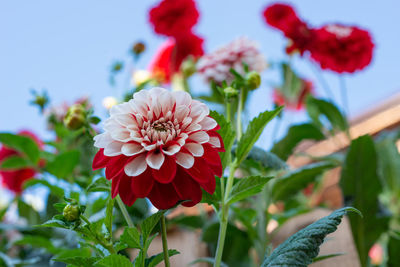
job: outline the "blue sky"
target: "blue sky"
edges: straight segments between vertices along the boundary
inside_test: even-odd
[[[31,98],[29,88],[47,89],[53,103],[70,102],[83,95],[89,96],[95,105],[97,114],[104,116],[105,112],[101,105],[101,101],[105,96],[122,94],[119,90],[111,87],[108,82],[110,64],[115,60],[128,57],[128,50],[131,44],[138,40],[145,40],[148,50],[139,63],[139,67],[145,68],[152,54],[163,41],[164,37],[156,36],[147,22],[147,10],[158,1],[107,1],[103,0],[69,1],[53,1],[47,0],[25,1],[0,1],[0,131],[13,131],[21,129],[31,129],[43,136],[47,136],[44,120],[35,108],[27,104]],[[333,0],[317,1],[285,1],[293,4],[302,18],[316,26],[331,22],[362,26],[372,32],[376,45],[373,63],[363,71],[346,77],[351,115],[356,115],[399,91],[400,86],[399,71],[400,54],[399,50],[400,34],[398,27],[400,20],[398,13],[400,9],[400,2],[395,0],[377,1],[349,0]],[[207,51],[211,51],[237,37],[244,35],[259,42],[262,50],[268,60],[277,61],[285,59],[284,51],[285,41],[278,32],[266,26],[261,17],[262,8],[273,1],[207,0],[197,1],[201,14],[200,22],[194,30],[206,39],[205,46]],[[272,83],[280,81],[276,71],[270,70],[263,74],[264,82],[263,87],[253,94],[250,116],[272,107],[270,97]],[[311,70],[308,60],[297,58],[293,61],[297,71],[305,77],[315,80],[315,76]],[[327,72],[322,72],[339,101],[339,87],[337,75]],[[303,121],[304,116],[300,114],[286,116],[287,122]],[[198,80],[192,80],[192,88],[200,90],[205,86]],[[260,142],[270,143],[271,130],[267,130]],[[316,80],[317,93],[324,97],[324,91]]]

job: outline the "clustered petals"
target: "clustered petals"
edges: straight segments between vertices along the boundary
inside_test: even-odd
[[[22,187],[24,182],[31,179],[36,175],[36,171],[32,168],[19,168],[21,169],[4,170],[0,170],[0,176],[2,184],[11,191],[18,195],[22,193],[23,189]],[[7,147],[3,145],[0,150],[0,164],[5,160],[12,156],[18,156],[19,152],[13,149]],[[29,137],[37,143],[40,148],[44,145],[36,135],[29,131],[24,130],[19,132],[18,131],[18,135]]]
[[[224,151],[223,141],[217,131],[219,127],[215,120],[209,116],[209,108],[204,104],[191,98],[189,94],[181,91],[171,92],[162,88],[153,88],[149,90],[143,90],[135,94],[130,101],[114,106],[110,111],[110,117],[106,121],[104,126],[105,132],[94,137],[96,147],[100,148],[93,161],[93,169],[106,168],[105,174],[107,179],[112,180],[112,197],[120,195],[125,204],[132,205],[137,198],[148,198],[157,209],[167,209],[172,207],[182,200],[184,206],[192,206],[200,202],[202,195],[201,188],[212,194],[215,189],[215,176],[222,176],[222,167],[218,152]]]
[[[243,63],[247,64],[250,71],[262,72],[266,67],[266,60],[259,50],[257,43],[248,39],[249,38],[242,37],[220,48],[215,51],[200,58],[197,66],[199,74],[208,82],[213,81],[217,83],[221,83],[225,80],[229,83],[234,78],[230,71],[231,68],[241,74],[245,74]]]

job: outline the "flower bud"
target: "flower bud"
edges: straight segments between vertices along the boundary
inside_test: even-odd
[[[80,128],[85,124],[86,118],[86,112],[84,108],[81,104],[73,104],[69,109],[65,117],[64,118],[64,124],[68,129],[72,130],[76,130]]]
[[[139,55],[145,51],[146,47],[144,43],[139,41],[134,44],[132,48],[132,53],[133,51],[134,55],[138,56]]]
[[[195,73],[196,71],[196,65],[192,57],[190,57],[184,61],[181,66],[182,73],[183,73],[185,77],[189,77]]]
[[[260,86],[261,82],[261,78],[259,73],[254,71],[250,71],[252,72],[247,73],[246,78],[246,85],[248,89],[253,90],[257,89]]]
[[[63,210],[63,215],[65,220],[69,222],[73,222],[79,219],[80,213],[81,213],[78,205],[68,204],[68,206],[67,204]]]
[[[225,87],[223,91],[225,95],[225,97],[229,99],[237,96],[239,92],[238,90],[232,87]]]

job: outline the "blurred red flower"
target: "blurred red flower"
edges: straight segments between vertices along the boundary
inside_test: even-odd
[[[153,78],[162,83],[169,83],[173,74],[179,72],[181,64],[188,56],[192,56],[196,59],[204,54],[203,47],[203,39],[200,37],[192,33],[189,33],[176,39],[170,38],[162,44],[156,53],[149,66],[149,70],[151,73]]]
[[[194,1],[192,0],[162,0],[159,5],[152,8],[149,13],[149,18],[150,22],[153,26],[156,33],[168,36],[175,37],[181,36],[186,34],[190,32],[193,26],[198,22],[199,14]]]
[[[266,7],[263,13],[264,18],[267,24],[282,31],[282,32],[286,33],[293,22],[300,22],[300,20],[297,15],[293,8],[289,5],[280,3],[275,3]]]
[[[110,116],[105,123],[105,132],[95,137],[95,146],[100,148],[93,161],[93,169],[106,168],[105,173],[107,179],[112,180],[112,198],[119,194],[125,204],[132,205],[137,198],[148,198],[157,209],[169,209],[181,201],[188,201],[181,204],[190,207],[200,202],[202,195],[201,187],[210,194],[214,194],[216,183],[215,176],[222,176],[222,166],[218,152],[224,151],[223,141],[217,131],[220,127],[215,120],[209,116],[209,108],[204,104],[191,98],[188,93],[181,91],[172,92],[162,88],[154,88],[135,93],[130,101],[114,106],[110,111]]]
[[[32,168],[20,168],[22,169],[4,170],[0,170],[0,177],[3,185],[11,191],[12,191],[16,194],[22,194],[22,186],[24,182],[35,177],[36,171]],[[0,164],[6,159],[11,156],[18,156],[19,152],[7,147],[3,145],[0,150]],[[37,143],[39,147],[44,146],[42,142],[36,135],[29,131],[19,131],[18,135],[29,137],[33,139]]]
[[[273,92],[273,100],[276,105],[284,105],[287,109],[295,111],[299,111],[303,109],[304,108],[304,104],[307,96],[308,95],[313,93],[313,85],[311,81],[303,80],[302,81],[302,86],[297,95],[291,97],[289,96],[285,96],[281,90],[277,89],[276,88]]]
[[[311,57],[314,61],[318,62],[322,69],[329,69],[336,72],[341,73],[345,72],[352,73],[358,70],[361,70],[370,64],[373,56],[373,51],[374,45],[371,37],[368,31],[355,27],[336,24],[330,24],[315,30],[316,40],[310,51],[311,53]]]

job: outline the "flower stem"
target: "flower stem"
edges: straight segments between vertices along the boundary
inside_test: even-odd
[[[324,78],[320,70],[312,63],[310,63],[311,68],[317,78],[322,86],[322,87],[325,91],[325,94],[326,92],[328,98],[329,98],[334,102],[335,102],[335,98],[333,93],[328,84]]]
[[[242,127],[241,114],[243,110],[244,98],[244,94],[243,89],[244,91],[243,87],[241,91],[240,89],[239,98],[238,108],[237,117],[237,141],[239,141],[241,137],[242,133]]]
[[[229,100],[226,100],[226,111],[227,121],[230,122],[231,122],[231,104]]]
[[[117,195],[116,198],[117,202],[122,213],[127,223],[128,227],[132,228],[134,225],[125,206],[121,199],[119,195]]]
[[[167,235],[166,230],[165,216],[163,214],[161,217],[161,228],[160,230],[162,238],[163,253],[164,257],[165,267],[170,267],[169,257],[168,252]]]

